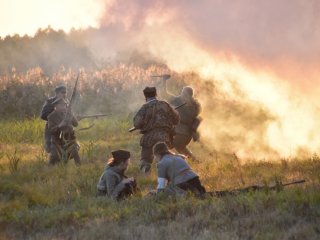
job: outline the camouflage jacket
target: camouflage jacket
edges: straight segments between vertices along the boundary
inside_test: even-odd
[[[161,101],[154,99],[144,104],[135,116],[133,121],[134,127],[141,130],[141,133],[145,135],[141,138],[140,145],[146,147],[152,147],[156,142],[161,141],[165,142],[170,143],[170,135],[173,129],[174,129],[174,125],[178,124],[180,119],[177,111],[173,109],[171,105],[165,101]]]
[[[61,112],[54,111],[48,115],[48,129],[51,136],[51,139],[53,139],[53,141],[57,141],[60,142],[64,140],[75,140],[75,135],[73,127],[74,127],[78,126],[78,122],[74,116],[72,116],[71,125],[72,126],[65,126],[61,128],[60,129],[59,124],[63,121],[65,117],[65,113]]]
[[[126,187],[124,183],[121,181],[126,178],[127,178],[122,171],[119,170],[116,166],[114,167],[107,166],[104,172],[101,176],[97,185],[97,190],[100,191],[105,192],[107,197],[111,198],[115,200],[119,200],[119,197],[121,193],[125,188]]]
[[[58,98],[56,97],[52,97],[48,99],[43,106],[41,112],[41,116],[40,114],[41,119],[46,120],[44,121],[48,121],[48,118],[49,114],[53,112],[54,111],[54,107],[52,103]]]

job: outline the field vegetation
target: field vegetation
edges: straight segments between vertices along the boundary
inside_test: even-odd
[[[291,186],[279,192],[273,191],[250,192],[245,194],[220,198],[212,197],[197,199],[193,197],[181,198],[147,197],[148,192],[156,187],[156,169],[153,164],[152,174],[145,176],[138,171],[139,153],[139,133],[128,134],[128,130],[132,123],[132,116],[142,102],[141,90],[144,85],[159,83],[149,75],[169,72],[167,68],[152,66],[145,68],[130,65],[117,65],[97,71],[82,71],[81,84],[75,112],[80,114],[89,113],[110,113],[109,117],[95,120],[92,129],[76,132],[81,145],[80,155],[82,159],[82,165],[77,168],[72,161],[52,167],[48,166],[48,157],[43,148],[43,133],[44,123],[38,116],[44,100],[51,95],[55,85],[63,83],[67,85],[70,93],[77,74],[75,71],[62,69],[52,77],[46,77],[40,68],[31,69],[25,73],[12,72],[0,78],[1,119],[0,128],[0,239],[7,239],[320,239],[320,158],[315,152],[304,158],[277,158],[272,161],[261,159],[241,159],[231,152],[216,150],[214,144],[191,143],[193,153],[199,157],[199,163],[190,162],[193,169],[198,173],[208,191],[242,188],[253,184],[271,185],[280,179],[283,183],[299,179],[306,179],[306,184],[297,186]],[[96,184],[112,151],[119,148],[129,149],[133,155],[127,176],[135,176],[142,191],[140,195],[121,202],[113,202],[107,199],[96,197]],[[172,73],[175,80],[170,86],[175,92],[188,81],[197,81],[198,77],[191,73],[180,75]],[[83,120],[81,128],[93,123],[88,120]]]

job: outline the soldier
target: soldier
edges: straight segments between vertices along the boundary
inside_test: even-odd
[[[141,152],[140,169],[141,170],[146,173],[150,171],[154,156],[152,147],[159,141],[166,142],[170,146],[171,146],[174,133],[174,127],[179,121],[179,115],[177,111],[172,108],[170,104],[165,101],[157,100],[157,95],[155,87],[146,87],[143,91],[146,101],[146,102],[141,108],[135,116],[133,120],[134,126],[136,129],[140,129],[140,131],[143,135],[140,141],[140,145],[142,148]]]
[[[52,103],[58,99],[58,98],[62,98],[66,100],[66,94],[67,94],[65,86],[60,85],[55,88],[55,96],[48,99],[46,101],[42,108],[41,114],[40,118],[48,122],[48,116],[54,109],[54,107]],[[45,148],[46,152],[50,153],[50,145],[51,143],[50,134],[48,130],[48,125],[46,122],[44,134],[45,142]]]
[[[160,192],[165,190],[168,183],[168,186],[174,186],[175,188],[170,189],[181,189],[184,191],[189,191],[199,196],[203,196],[207,190],[202,186],[198,175],[193,171],[185,160],[184,156],[175,154],[169,151],[168,146],[163,142],[159,142],[154,146],[154,150],[155,158],[157,162],[158,184],[157,191]]]
[[[161,96],[168,101],[171,105],[177,106],[186,103],[186,105],[178,109],[177,110],[180,116],[180,120],[179,124],[175,128],[176,135],[173,140],[173,146],[178,152],[187,156],[196,161],[196,157],[192,153],[187,147],[191,140],[199,141],[200,136],[197,129],[200,124],[201,120],[199,117],[201,110],[201,106],[199,102],[193,97],[194,93],[193,88],[189,86],[184,86],[179,96],[175,96],[167,91],[166,80],[170,78],[170,75],[164,75],[160,77],[162,77],[163,83],[163,87],[161,92]]]
[[[75,133],[73,127],[78,126],[78,121],[72,114],[69,122],[65,117],[67,113],[67,101],[63,98],[57,98],[52,104],[55,110],[48,115],[48,131],[50,135],[51,144],[50,145],[50,153],[49,164],[53,165],[59,162],[63,159],[73,158],[76,164],[80,166],[80,158],[78,152],[80,147],[76,140]]]
[[[97,196],[106,196],[112,199],[116,200],[120,200],[128,197],[132,195],[137,192],[136,182],[134,178],[129,178],[124,175],[128,167],[130,160],[130,152],[123,150],[112,151],[113,158],[110,159],[104,172],[101,176],[99,181],[97,185]]]

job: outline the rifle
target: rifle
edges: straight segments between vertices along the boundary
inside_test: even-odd
[[[67,111],[63,120],[65,126],[66,124],[66,126],[70,125],[70,123],[72,119],[72,106],[74,105],[77,91],[77,87],[79,79],[79,77],[80,73],[78,73],[77,77],[73,90],[69,104],[67,108]]]
[[[302,180],[299,180],[283,184],[282,183],[281,181],[277,182],[276,183],[275,185],[271,186],[266,186],[254,185],[243,188],[231,190],[214,191],[210,192],[206,192],[207,195],[215,197],[219,197],[232,196],[244,193],[253,192],[264,190],[266,191],[273,190],[280,191],[286,186],[292,185],[305,183],[306,182],[303,178]]]
[[[188,103],[184,103],[182,104],[181,104],[174,108],[176,110],[182,107]],[[129,129],[128,132],[132,132],[139,129],[135,128],[137,127],[133,127]]]
[[[78,121],[79,120],[91,118],[97,118],[102,117],[109,116],[112,114],[97,114],[93,115],[83,115],[77,116]]]
[[[162,80],[167,80],[172,77],[171,76],[170,74],[164,74],[162,75],[154,75],[150,76],[155,78],[158,77],[164,79]]]

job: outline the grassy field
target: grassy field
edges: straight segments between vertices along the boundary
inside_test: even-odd
[[[42,132],[44,124],[41,120],[32,118],[19,121],[0,120],[0,239],[155,239],[320,239],[320,158],[315,153],[306,159],[275,159],[275,161],[251,160],[239,159],[228,153],[214,152],[214,146],[203,146],[195,142],[190,146],[198,157],[201,163],[191,163],[208,190],[222,190],[243,187],[254,184],[273,184],[277,178],[285,182],[304,178],[307,182],[303,185],[289,187],[280,192],[264,191],[220,198],[196,199],[192,197],[172,199],[146,197],[147,193],[156,187],[155,165],[148,177],[138,172],[139,152],[139,133],[129,134],[127,130],[131,124],[131,120],[123,118],[110,118],[97,120],[95,126],[89,130],[77,133],[81,146],[82,165],[77,167],[71,162],[52,167],[48,166],[47,156],[42,147]],[[95,197],[96,184],[104,168],[111,151],[118,148],[128,149],[133,152],[132,162],[127,175],[136,177],[143,194],[121,202],[113,202],[107,199]],[[81,126],[86,126],[89,122],[83,122]]]

